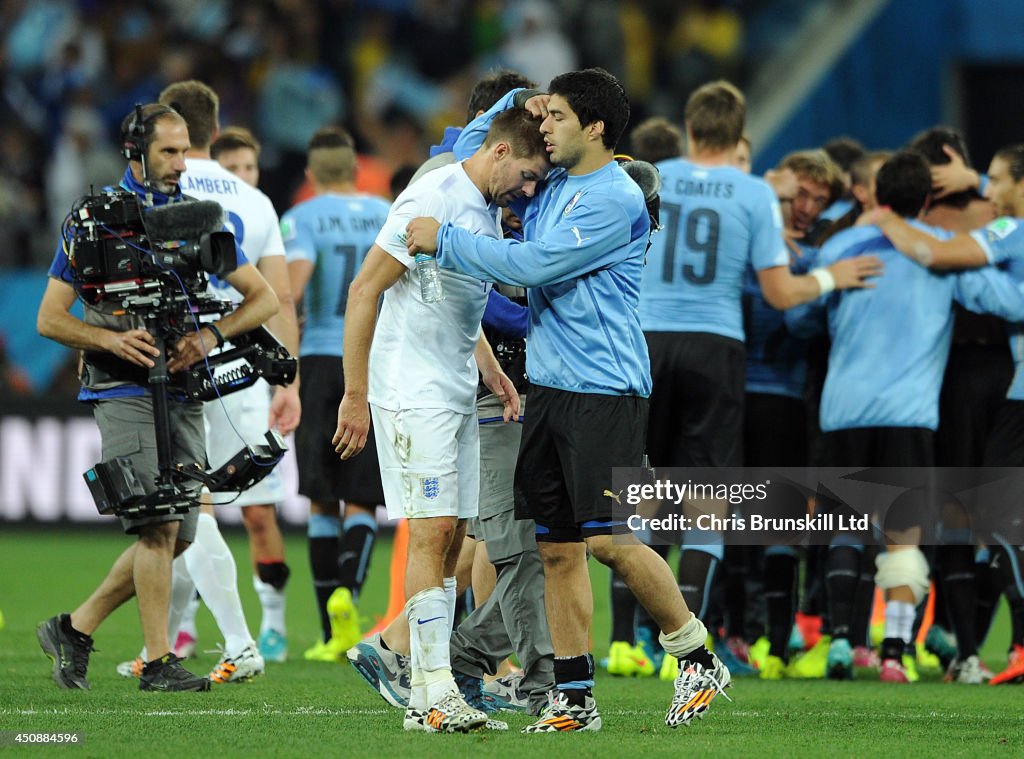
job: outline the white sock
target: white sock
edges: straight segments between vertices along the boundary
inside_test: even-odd
[[[253,642],[243,612],[237,586],[237,568],[233,557],[221,534],[213,517],[202,512],[199,516],[194,543],[183,553],[190,574],[197,589],[213,615],[225,639],[225,655],[230,657],[239,654],[244,647]]]
[[[435,704],[445,693],[456,688],[450,666],[448,623],[448,601],[444,590],[439,587],[431,587],[417,593],[407,602],[406,609],[408,618],[414,682],[419,674],[425,684],[427,706]]]
[[[410,665],[412,669],[410,685],[411,685],[411,691],[409,703],[409,707],[416,710],[424,711],[429,707],[427,691],[422,671],[416,665],[416,656],[410,655]]]
[[[909,644],[912,637],[916,612],[914,604],[901,601],[887,601],[885,609],[885,638],[898,638]]]
[[[436,704],[452,691],[458,691],[458,688],[454,681],[452,673],[450,669],[443,669],[431,671],[427,670],[423,672],[427,703],[432,706]]]
[[[172,580],[169,604],[168,627],[168,639],[173,649],[179,630],[186,629],[184,621],[188,608],[195,596],[195,588],[184,560],[184,554],[174,559],[172,566]],[[194,613],[192,619],[192,634],[194,638]]]
[[[666,652],[680,659],[704,645],[707,638],[707,630],[704,624],[694,613],[689,621],[674,632],[667,634],[663,632],[659,634],[659,641]]]
[[[456,602],[457,579],[454,577],[445,577],[443,580],[443,587],[448,605],[448,633],[450,638],[454,631],[454,625]]]
[[[253,586],[256,591],[262,606],[262,614],[260,630],[261,634],[269,630],[274,630],[282,635],[286,635],[285,616],[285,594],[283,589],[280,590],[269,584],[262,581],[258,576],[253,575]]]

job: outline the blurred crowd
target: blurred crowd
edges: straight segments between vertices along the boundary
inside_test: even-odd
[[[446,124],[460,123],[469,89],[481,72],[499,65],[516,68],[543,85],[554,75],[580,66],[602,65],[625,80],[638,118],[651,113],[675,117],[690,90],[702,82],[722,75],[743,83],[745,17],[771,3],[762,0],[392,0],[8,0],[0,6],[0,267],[47,265],[55,232],[73,200],[94,184],[101,185],[118,176],[123,167],[114,147],[119,123],[136,102],[151,102],[166,83],[195,77],[210,83],[222,96],[222,123],[252,127],[262,142],[263,186],[281,213],[289,207],[301,177],[302,155],[311,133],[327,121],[341,122],[358,137],[365,188],[387,195],[390,175],[402,165],[419,163]]]

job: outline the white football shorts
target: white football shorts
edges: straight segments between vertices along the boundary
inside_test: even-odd
[[[463,519],[474,518],[478,514],[480,464],[478,423],[476,413],[462,414],[443,409],[414,409],[391,411],[370,404],[386,506],[389,519],[453,516]]]

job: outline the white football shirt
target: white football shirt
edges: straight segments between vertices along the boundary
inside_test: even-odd
[[[466,174],[461,162],[435,169],[407,188],[395,201],[375,243],[408,269],[385,293],[370,353],[368,400],[376,406],[393,411],[415,408],[442,408],[465,414],[474,413],[478,373],[473,354],[490,285],[472,277],[441,268],[444,301],[424,304],[420,294],[420,282],[413,257],[409,256],[404,242],[406,226],[411,219],[425,215],[490,238],[500,238],[500,209],[486,203],[481,193]]]
[[[270,200],[262,191],[249,185],[213,160],[196,158],[186,158],[186,171],[180,179],[181,192],[200,200],[210,200],[218,202],[225,210],[225,225],[233,234],[249,261],[256,265],[263,256],[285,255],[285,247],[280,233],[278,216]],[[242,302],[242,296],[225,281],[211,277],[211,290],[219,296],[228,298],[237,303]]]

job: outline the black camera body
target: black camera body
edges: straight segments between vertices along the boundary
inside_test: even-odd
[[[64,233],[76,289],[85,302],[94,305],[128,295],[152,292],[161,283],[175,290],[185,289],[199,298],[204,294],[208,274],[226,275],[236,268],[234,236],[222,229],[223,211],[217,203],[210,201],[185,201],[144,209],[135,193],[118,188],[80,198],[65,221]]]

